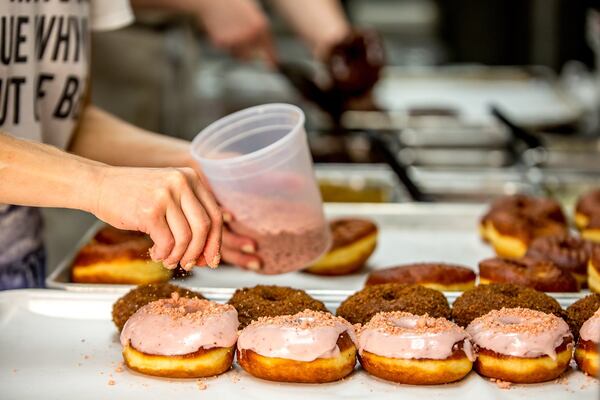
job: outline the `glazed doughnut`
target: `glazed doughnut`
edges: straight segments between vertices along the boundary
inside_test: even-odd
[[[112,318],[118,330],[121,331],[127,320],[141,307],[151,302],[161,299],[167,299],[171,297],[172,293],[176,293],[181,297],[205,299],[200,293],[191,291],[181,287],[167,283],[159,283],[157,284],[149,284],[141,285],[131,290],[115,302],[112,309]]]
[[[499,283],[512,283],[546,292],[575,292],[579,291],[579,285],[575,277],[566,270],[557,266],[551,261],[547,260],[535,259],[526,257],[516,260],[495,257],[483,260],[479,264],[480,284]]]
[[[563,311],[559,303],[552,297],[542,292],[537,291],[533,289],[513,284],[501,283],[491,283],[493,284],[480,285],[461,294],[454,302],[452,308],[452,319],[460,326],[465,327],[473,320],[493,310],[498,310],[502,308],[514,308],[518,307],[527,308],[553,314],[563,318]]]
[[[534,240],[527,250],[526,257],[544,260],[549,260],[559,267],[571,273],[582,287],[587,285],[587,266],[594,247],[600,247],[592,242],[574,236],[566,235],[560,235],[558,236],[543,237]]]
[[[124,230],[118,229],[107,224],[97,231],[93,239],[94,240],[99,243],[108,244],[114,244],[123,243],[134,240],[141,240],[151,244],[149,237],[145,234],[141,232]]]
[[[600,354],[598,352],[598,348],[600,340],[600,308],[598,308],[592,316],[588,320],[583,323],[579,332],[579,338],[575,352],[575,359],[579,368],[587,374],[594,377],[599,377]]]
[[[584,322],[591,318],[596,311],[600,308],[600,294],[594,293],[580,299],[569,306],[566,310],[566,320],[570,327],[572,333],[575,339],[578,338],[580,329]]]
[[[567,324],[563,319],[551,314],[524,308],[503,308],[499,310],[494,310],[472,321],[466,329],[470,335],[477,349],[478,356],[473,368],[480,374],[487,377],[515,383],[535,383],[548,381],[557,378],[567,369],[571,359],[573,347],[573,339]]]
[[[313,298],[304,291],[286,287],[276,286],[258,285],[252,288],[244,288],[236,290],[228,303],[236,308],[240,322],[240,327],[244,328],[253,321],[261,317],[273,317],[283,315],[291,315],[308,309],[310,310],[327,312],[327,309],[323,303]]]
[[[530,197],[522,195],[515,195],[501,198],[492,204],[490,211],[484,215],[480,223],[480,233],[483,239],[490,242],[498,256],[517,259],[523,257],[530,243],[538,237],[551,236],[568,233],[565,217],[558,203],[551,199]]]
[[[582,236],[593,241],[600,242],[600,188],[596,188],[582,195],[577,202],[575,210],[575,223],[578,229],[582,232]]]
[[[429,315],[436,318],[450,318],[451,312],[446,298],[441,292],[421,286],[393,283],[367,286],[360,291],[352,295],[342,302],[337,310],[337,315],[354,324],[358,323],[365,324],[376,314],[383,311],[403,311],[418,315]]]
[[[600,293],[600,249],[594,249],[588,263],[588,286],[592,292]]]
[[[126,323],[121,333],[120,340],[123,347],[123,355],[126,365],[131,369],[144,374],[172,378],[194,378],[218,375],[230,369],[233,361],[238,326],[237,311],[231,305],[224,305],[201,299],[179,297],[175,292],[171,299],[161,299],[147,304],[139,309]]]
[[[475,286],[476,274],[472,269],[463,266],[441,263],[415,263],[377,270],[371,273],[367,278],[366,285],[373,285],[391,282],[409,284],[418,284],[433,289],[441,291],[465,291]]]
[[[471,371],[475,355],[468,335],[464,329],[444,318],[434,318],[427,316],[418,316],[404,312],[383,312],[377,314],[361,328],[358,334],[359,361],[367,372],[380,378],[404,384],[420,385],[441,384],[457,381],[463,378]]]
[[[320,275],[340,275],[349,274],[356,271],[362,267],[374,251],[376,247],[378,230],[376,225],[372,222],[365,219],[349,218],[343,218],[334,220],[330,222],[330,228],[332,235],[332,245],[328,252],[320,259],[304,271]]]
[[[352,325],[343,319],[324,312],[307,310],[295,314],[272,317],[261,317],[242,330],[238,338],[237,357],[239,365],[250,374],[256,377],[272,381],[306,383],[320,383],[336,381],[343,378],[352,372],[356,363],[355,333]]]

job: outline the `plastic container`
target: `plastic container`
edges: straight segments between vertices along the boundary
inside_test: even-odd
[[[257,273],[276,274],[302,269],[318,259],[329,247],[331,239],[327,222],[324,216],[321,196],[315,179],[304,126],[304,113],[297,107],[286,104],[267,104],[242,110],[216,121],[198,134],[192,142],[192,154],[199,163],[221,205],[235,216],[230,226],[233,231],[254,239],[258,245],[257,253],[263,262]]]

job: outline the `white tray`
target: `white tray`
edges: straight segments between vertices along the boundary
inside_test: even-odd
[[[337,277],[325,277],[299,272],[277,275],[262,275],[230,266],[224,265],[215,270],[204,268],[195,268],[193,276],[175,283],[198,290],[210,297],[220,300],[226,300],[235,288],[265,284],[285,285],[309,291],[336,300],[345,298],[352,292],[362,288],[369,272],[375,269],[406,263],[422,261],[442,261],[450,263],[459,263],[477,270],[477,265],[480,260],[494,255],[493,250],[480,240],[477,230],[479,218],[485,212],[486,206],[467,204],[429,204],[409,203],[405,204],[327,204],[325,208],[328,217],[352,216],[372,218],[380,229],[378,247],[370,259],[367,267],[354,274]],[[47,279],[46,283],[48,287],[73,291],[116,292],[121,293],[133,287],[129,285],[94,284],[79,284],[70,282],[69,273],[72,261],[79,248],[87,243],[101,225],[93,227],[73,250]],[[578,293],[553,294],[556,298],[568,301],[579,298],[588,293],[585,291]]]
[[[132,399],[141,398],[145,400],[174,398],[183,399],[314,399],[419,399],[535,399],[556,400],[573,399],[582,400],[598,398],[598,382],[574,369],[567,373],[560,383],[553,382],[533,385],[516,385],[506,391],[473,372],[461,382],[447,385],[418,387],[394,384],[369,376],[358,368],[349,378],[336,383],[316,385],[271,383],[251,377],[238,367],[221,376],[202,380],[208,386],[201,392],[195,380],[176,380],[147,377],[128,370],[116,372],[122,359],[116,329],[111,320],[111,306],[119,295],[115,293],[82,293],[39,289],[0,292],[0,398],[4,400],[49,399]]]

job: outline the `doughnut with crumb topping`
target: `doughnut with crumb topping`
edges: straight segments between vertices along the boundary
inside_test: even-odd
[[[306,310],[292,315],[284,315],[273,317],[261,317],[243,329],[239,335],[237,346],[237,356],[239,365],[250,374],[261,379],[283,382],[312,383],[332,382],[343,378],[352,372],[356,363],[356,339],[353,326],[344,319],[325,312]]]
[[[327,253],[304,271],[319,275],[342,275],[349,274],[356,271],[362,267],[374,251],[376,247],[378,231],[377,226],[370,220],[354,218],[342,218],[330,221],[330,228],[332,236],[332,245]]]
[[[474,271],[468,267],[457,265],[442,263],[416,263],[375,270],[369,275],[365,285],[372,285],[396,282],[394,283],[416,284],[440,291],[465,291],[475,286],[476,275]]]
[[[367,286],[360,291],[352,295],[342,302],[337,311],[337,315],[342,317],[354,324],[356,323],[365,324],[376,314],[383,311],[403,311],[418,315],[429,315],[437,318],[441,317],[450,318],[451,312],[447,299],[441,292],[421,286],[395,283],[388,283],[379,285]]]
[[[475,355],[468,335],[464,329],[444,318],[433,318],[426,315],[420,316],[409,313],[397,312],[382,312],[377,314],[358,331],[359,362],[367,372],[380,378],[400,383],[417,385],[450,383],[462,379],[471,371]]]
[[[531,258],[551,261],[559,267],[571,273],[582,287],[587,286],[587,265],[592,253],[593,249],[600,246],[590,241],[581,238],[566,234],[562,235],[538,238],[533,241],[527,250],[526,257]]]
[[[575,277],[566,270],[559,267],[549,260],[525,257],[517,260],[496,257],[483,260],[479,263],[480,284],[499,283],[512,283],[533,288],[540,291],[549,292],[575,292],[579,291],[579,285]]]
[[[304,291],[295,289],[288,287],[269,285],[258,285],[251,288],[244,288],[236,290],[228,303],[232,305],[236,308],[240,322],[240,327],[243,328],[253,321],[261,317],[273,317],[281,315],[289,315],[309,309],[316,311],[328,311],[323,303],[313,298]]]
[[[575,359],[579,368],[587,374],[594,377],[598,378],[600,370],[600,356],[598,352],[598,348],[600,340],[600,308],[598,308],[590,318],[589,318],[583,323],[579,332],[579,338],[575,353]]]
[[[577,202],[575,210],[575,223],[584,238],[591,240],[595,242],[600,242],[600,188],[596,188],[582,195]]]
[[[539,311],[523,308],[503,308],[499,310],[493,310],[486,314],[473,320],[466,329],[477,348],[478,357],[473,367],[479,374],[491,378],[514,383],[535,383],[548,381],[557,378],[567,369],[571,359],[573,347],[573,337],[566,322],[557,316]]]
[[[600,307],[600,294],[594,293],[578,300],[569,306],[566,310],[566,320],[576,340],[579,336],[579,332],[583,323],[589,319]]]
[[[496,254],[502,257],[517,259],[523,257],[530,243],[536,238],[564,234],[568,232],[566,219],[559,204],[555,200],[544,198],[538,198],[522,195],[514,195],[500,198],[493,203],[490,209],[482,218],[480,224],[480,233],[483,239],[489,242],[494,248]]]
[[[546,294],[533,289],[513,284],[503,283],[494,283],[486,285],[480,285],[461,294],[454,302],[452,308],[452,319],[460,326],[465,327],[474,319],[488,313],[489,311],[507,308],[523,307],[548,313],[563,317],[563,311],[559,303],[552,297]]]
[[[112,309],[112,319],[119,331],[121,331],[127,320],[141,307],[151,302],[161,299],[167,299],[171,297],[173,293],[177,293],[180,297],[204,299],[202,294],[174,285],[167,283],[152,283],[139,286],[131,290],[115,302]]]
[[[144,374],[172,378],[194,378],[218,375],[230,369],[233,361],[238,326],[237,311],[230,305],[224,305],[201,299],[180,297],[175,291],[170,299],[161,299],[147,304],[135,312],[127,321],[120,336],[125,364],[131,369]]]

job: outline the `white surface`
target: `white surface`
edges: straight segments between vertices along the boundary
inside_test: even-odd
[[[368,262],[367,267],[354,274],[337,277],[327,277],[298,272],[279,275],[263,275],[223,264],[216,270],[205,268],[196,268],[192,277],[179,282],[181,285],[197,288],[236,288],[261,284],[287,285],[306,290],[329,289],[356,290],[362,288],[367,275],[371,270],[407,263],[421,261],[459,263],[477,270],[477,263],[484,258],[493,256],[493,250],[481,241],[477,232],[478,220],[485,210],[485,206],[464,204],[326,204],[325,209],[328,218],[344,216],[364,217],[372,219],[378,224],[379,232],[377,249]],[[46,281],[49,287],[79,290],[119,290],[120,285],[78,284],[69,283],[69,271],[73,254],[71,254]],[[87,242],[91,236],[87,234],[82,241]]]
[[[471,399],[532,399],[559,400],[570,399],[585,400],[598,398],[598,382],[573,369],[565,375],[565,382],[530,385],[515,385],[509,390],[502,390],[473,372],[463,381],[451,385],[416,387],[389,383],[369,376],[358,368],[350,377],[337,383],[313,385],[271,383],[253,378],[238,367],[221,376],[203,380],[208,387],[200,392],[195,380],[173,380],[148,377],[126,370],[116,373],[116,368],[122,360],[116,330],[110,319],[111,308],[118,295],[44,290],[23,290],[0,292],[0,396],[1,400],[52,399],[161,399],[302,399],[340,398],[371,399],[448,399],[452,398]],[[114,380],[114,385],[109,385],[109,380]]]
[[[448,107],[458,110],[463,119],[473,122],[488,122],[492,120],[489,108],[491,104],[497,104],[513,120],[518,124],[528,126],[567,123],[576,119],[581,115],[581,111],[574,102],[571,102],[548,81],[541,79],[521,79],[505,78],[481,79],[473,78],[469,79],[468,75],[462,76],[445,75],[441,72],[429,72],[425,71],[420,74],[397,75],[392,79],[384,79],[375,87],[375,99],[386,110],[398,110],[422,107]]]

